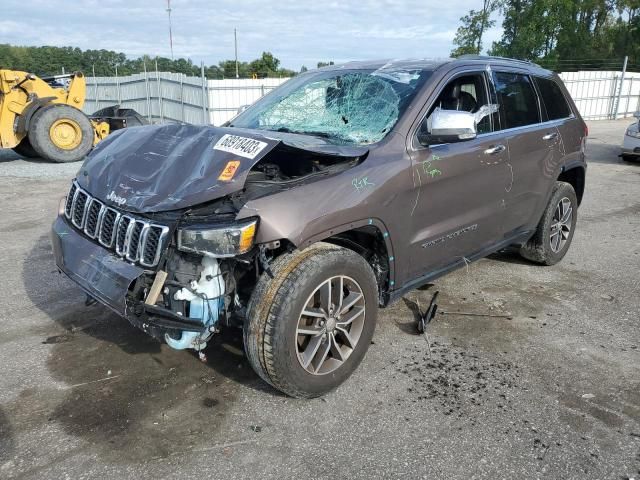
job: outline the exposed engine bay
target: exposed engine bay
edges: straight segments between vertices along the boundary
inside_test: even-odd
[[[201,353],[210,338],[224,326],[242,326],[250,296],[258,277],[269,270],[270,260],[287,249],[279,241],[255,246],[254,237],[259,218],[244,223],[236,221],[237,214],[248,201],[331,176],[357,165],[366,156],[346,156],[305,150],[280,142],[247,172],[244,188],[214,200],[179,210],[131,214],[103,204],[82,188],[79,183],[74,183],[65,206],[65,214],[74,227],[78,227],[105,246],[103,224],[114,211],[118,216],[113,227],[114,249],[127,260],[148,267],[129,287],[126,297],[126,317],[148,333],[176,349],[193,349]],[[155,255],[146,253],[153,231],[147,234],[141,224],[166,231],[153,246],[157,251],[157,262],[152,264],[140,262]],[[132,239],[139,244],[137,253],[131,254],[128,244]],[[81,206],[84,211],[76,216],[76,212]],[[84,224],[75,221],[85,217]],[[126,217],[128,224],[121,228]]]

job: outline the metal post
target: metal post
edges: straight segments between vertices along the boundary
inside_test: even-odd
[[[118,105],[121,105],[122,103],[121,93],[119,81],[117,65],[115,65],[115,77],[117,93],[118,101]]]
[[[94,102],[95,106],[94,111],[95,111],[99,110],[98,105],[98,89],[97,80],[95,72],[95,64],[92,64],[92,71],[94,83]]]
[[[235,61],[236,79],[240,78],[239,77],[238,55],[237,44],[237,30],[238,29],[234,28],[234,41],[235,57]]]
[[[634,77],[630,77],[629,80],[629,87],[628,94],[626,100],[625,114],[629,112],[629,105],[633,88]]]
[[[151,124],[151,117],[152,119],[151,112],[150,90],[149,83],[148,74],[146,66],[146,61],[143,61],[145,80],[146,104],[147,102],[147,114],[148,120]]]
[[[620,84],[618,88],[617,96],[615,104],[614,116],[614,120],[618,118],[618,110],[620,102],[625,75],[627,67],[628,60],[628,56],[625,56],[624,60],[623,67],[620,79]]]
[[[184,124],[185,122],[185,113],[184,92],[184,79],[186,75],[181,73],[180,78],[180,93],[181,115],[181,120]]]
[[[204,64],[205,63],[201,62],[201,77],[202,99],[202,108],[203,124],[209,124],[208,113],[208,92],[204,68]]]
[[[158,98],[159,112],[160,122],[163,123],[163,106],[162,101],[161,80],[159,74],[157,60],[155,62],[156,78],[157,84]]]

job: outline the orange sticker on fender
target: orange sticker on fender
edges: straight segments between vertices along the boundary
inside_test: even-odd
[[[234,176],[240,165],[240,161],[238,160],[228,161],[221,174],[219,175],[218,180],[223,181],[230,181]]]

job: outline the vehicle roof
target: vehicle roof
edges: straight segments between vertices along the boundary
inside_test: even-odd
[[[445,65],[453,67],[455,66],[480,64],[481,65],[489,64],[522,68],[541,75],[550,75],[554,72],[545,69],[534,63],[528,61],[501,57],[469,55],[464,55],[457,58],[405,59],[384,59],[378,60],[356,61],[322,67],[322,70],[361,69],[381,69],[385,70],[410,69],[435,70]]]

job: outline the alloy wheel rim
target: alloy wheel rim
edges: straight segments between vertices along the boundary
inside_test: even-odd
[[[555,253],[560,252],[565,246],[569,238],[571,230],[573,209],[570,201],[567,197],[563,197],[558,203],[554,212],[550,229],[550,244],[551,250]]]
[[[320,284],[307,299],[298,319],[295,335],[298,362],[307,372],[314,375],[323,375],[331,373],[344,364],[355,349],[361,337],[365,322],[365,299],[360,285],[351,277],[340,275],[331,277]]]

